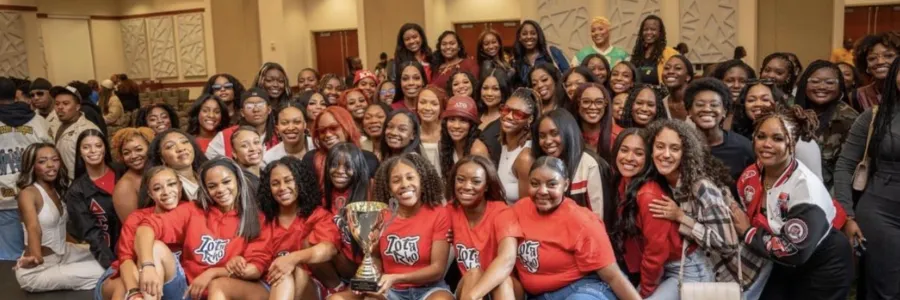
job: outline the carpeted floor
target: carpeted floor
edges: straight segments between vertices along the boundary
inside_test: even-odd
[[[0,292],[0,299],[9,300],[92,300],[92,291],[75,291],[59,292],[37,293],[29,293],[21,290],[13,272],[12,268],[16,263],[12,261],[0,261]]]

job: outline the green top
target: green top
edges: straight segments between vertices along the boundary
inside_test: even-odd
[[[593,45],[588,45],[576,53],[572,60],[572,65],[579,65],[582,60],[589,55],[596,53],[599,53],[606,57],[609,63],[611,69],[617,62],[628,60],[629,54],[622,49],[618,47],[612,46],[608,48],[606,52],[601,51]]]

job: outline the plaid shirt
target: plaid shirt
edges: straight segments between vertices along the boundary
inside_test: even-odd
[[[712,269],[715,273],[717,282],[732,282],[737,281],[738,263],[737,251],[740,240],[735,230],[731,215],[730,203],[735,202],[729,191],[721,189],[708,180],[704,179],[696,183],[691,189],[691,194],[674,193],[675,201],[679,203],[685,215],[685,220],[682,220],[679,231],[683,236],[698,244],[707,255]],[[741,248],[741,260],[745,263],[742,267],[743,277],[742,286],[747,287],[753,282],[759,272],[767,261],[749,252],[746,248]]]

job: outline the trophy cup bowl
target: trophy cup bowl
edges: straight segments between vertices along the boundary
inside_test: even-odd
[[[377,248],[383,230],[386,226],[384,216],[384,212],[389,210],[389,206],[386,203],[371,201],[358,202],[350,203],[345,206],[345,215],[346,223],[351,235],[360,247],[364,255],[363,259],[350,283],[350,289],[363,292],[376,292],[381,275],[381,271],[375,266],[372,256],[372,252]]]

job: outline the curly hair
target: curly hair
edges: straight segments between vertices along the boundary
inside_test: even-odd
[[[324,91],[329,81],[333,79],[337,80],[339,83],[338,90],[342,91],[346,88],[345,83],[338,75],[331,73],[325,73],[318,82],[318,92],[324,94]]]
[[[444,89],[448,92],[448,96],[452,97],[458,95],[453,94],[453,82],[457,75],[464,75],[469,81],[471,85],[471,95],[466,95],[472,97],[475,95],[475,91],[476,87],[479,87],[479,83],[473,74],[465,70],[459,69],[452,73],[445,85]]]
[[[260,209],[265,217],[266,222],[276,222],[280,209],[280,203],[276,200],[271,187],[272,173],[275,168],[279,166],[286,167],[290,172],[293,178],[294,189],[296,197],[295,202],[298,216],[302,218],[306,218],[310,216],[316,208],[321,205],[322,194],[319,188],[319,183],[315,175],[311,169],[303,167],[302,161],[292,156],[285,156],[267,165],[261,173],[259,189],[259,201]]]
[[[732,131],[750,139],[753,132],[753,125],[754,121],[746,114],[746,99],[750,90],[756,86],[763,86],[768,87],[772,95],[772,98],[775,102],[773,110],[786,105],[786,96],[772,81],[758,81],[754,83],[748,83],[742,90],[738,98],[738,103],[733,114],[733,120]]]
[[[108,140],[103,134],[103,133],[96,129],[87,129],[80,134],[77,139],[75,150],[74,178],[78,178],[82,175],[87,173],[87,167],[81,149],[81,145],[84,140],[89,137],[97,137],[102,141],[104,149],[103,159],[102,163],[109,167],[112,162],[112,157]]]
[[[776,118],[780,120],[785,134],[791,142],[788,149],[793,149],[799,141],[809,141],[815,138],[815,133],[819,123],[815,112],[804,108],[798,105],[784,106],[772,111],[766,113],[754,122],[754,134],[758,131],[762,124],[770,118]]]
[[[172,172],[173,177],[177,178],[177,174],[173,169],[163,166],[156,166],[146,170],[141,179],[138,195],[138,204],[137,208],[141,209],[155,206],[155,200],[150,195],[150,182],[156,175],[161,173],[164,171]],[[186,194],[183,190],[181,180],[176,180],[179,191],[179,202],[185,202],[189,201]]]
[[[655,15],[649,15],[641,22],[632,52],[631,61],[634,65],[642,65],[647,62],[658,63],[663,59],[663,52],[667,44],[666,30],[663,22],[661,18]],[[651,20],[656,20],[659,24],[659,36],[649,49],[646,50],[641,36],[645,29],[646,23]],[[646,51],[650,51],[651,54],[649,58],[645,58]]]
[[[839,104],[842,99],[849,97],[850,91],[846,88],[844,79],[840,68],[835,64],[831,62],[823,60],[817,60],[812,62],[799,78],[797,88],[798,88],[794,103],[806,109],[814,109],[821,108],[822,113],[818,114],[818,125],[822,125],[816,130],[817,134],[823,133],[831,120],[834,116]],[[808,82],[813,73],[821,69],[828,69],[835,73],[838,84],[838,95],[827,103],[819,104],[812,102],[807,94]]]
[[[425,55],[424,62],[431,62],[432,58],[432,50],[428,44],[428,40],[424,30],[419,24],[411,23],[405,23],[400,28],[397,35],[396,42],[394,60],[395,64],[400,65],[407,62],[417,62],[416,54],[421,54]],[[414,53],[408,49],[406,47],[404,40],[404,33],[410,30],[415,30],[418,34],[421,40],[421,45],[418,53]],[[395,68],[396,72],[402,72],[402,68]],[[424,79],[426,73],[422,72],[423,77]],[[396,78],[400,78],[399,74],[397,74]]]
[[[419,199],[424,205],[433,208],[441,206],[444,200],[444,185],[438,172],[424,156],[417,153],[405,153],[389,158],[383,162],[377,171],[374,180],[374,189],[372,195],[375,201],[390,203],[389,199],[395,199],[390,188],[390,181],[391,173],[398,164],[403,164],[414,168],[419,176],[420,182],[418,189],[419,193]]]
[[[439,145],[439,157],[441,168],[444,174],[445,178],[452,178],[450,177],[446,177],[450,175],[450,171],[454,166],[453,155],[456,151],[455,142],[450,135],[447,123],[448,123],[449,118],[444,118],[441,122],[441,129]],[[476,123],[463,118],[459,118],[470,125],[470,127],[466,135],[466,138],[462,141],[463,145],[463,152],[459,157],[469,156],[472,147],[476,140],[480,139],[482,132]]]
[[[110,140],[112,151],[112,156],[114,161],[125,164],[122,152],[122,150],[125,144],[135,138],[142,138],[147,145],[148,146],[155,136],[155,132],[151,129],[147,127],[125,127],[125,128],[118,129]]]
[[[455,192],[456,177],[460,167],[466,164],[476,164],[484,171],[485,177],[485,187],[483,198],[486,201],[505,201],[506,195],[502,182],[500,180],[495,166],[491,160],[477,155],[469,155],[460,158],[458,162],[451,168],[446,177],[445,198],[455,206],[459,206],[460,202],[456,199]]]
[[[49,183],[58,195],[64,195],[72,181],[67,177],[68,172],[64,163],[62,163],[60,153],[54,144],[42,142],[32,144],[25,148],[21,155],[21,167],[20,172],[16,181],[16,187],[20,190],[24,189],[29,186],[37,183],[38,178],[34,171],[35,164],[37,163],[37,155],[40,150],[46,148],[53,149],[60,161],[58,164],[59,168],[57,172],[57,177],[54,181]]]
[[[788,77],[784,83],[779,84],[779,88],[786,92],[789,92],[793,90],[798,74],[796,70],[800,66],[796,66],[791,60],[791,56],[787,53],[781,52],[776,52],[770,54],[764,58],[760,71],[760,75],[762,78],[762,75],[765,71],[766,66],[773,60],[778,59],[784,60],[787,67]]]
[[[170,128],[180,128],[179,118],[176,110],[171,106],[165,103],[156,103],[140,108],[138,111],[133,121],[132,127],[149,127],[148,124],[147,118],[150,114],[151,111],[155,108],[159,108],[165,110],[169,118],[170,122]]]
[[[226,104],[218,97],[212,94],[204,94],[194,101],[189,110],[188,117],[189,115],[187,130],[188,133],[195,136],[199,136],[202,131],[199,118],[202,107],[207,101],[213,101],[220,110],[220,120],[213,130],[213,134],[220,132],[231,125],[231,121]]]
[[[643,90],[648,89],[654,94],[656,107],[656,113],[655,118],[649,122],[651,123],[656,120],[661,120],[668,119],[667,113],[663,101],[664,96],[660,88],[653,85],[643,84],[637,84],[630,92],[624,105],[621,123],[623,128],[636,127],[638,126],[635,121],[633,115],[633,108],[638,96]]]
[[[440,68],[442,64],[446,62],[446,58],[444,58],[442,53],[440,52],[442,40],[448,36],[452,36],[456,39],[458,46],[459,51],[456,57],[465,59],[468,56],[462,39],[460,39],[457,33],[453,31],[448,31],[443,32],[438,38],[435,46],[436,54],[432,56],[431,65],[436,68]],[[423,40],[423,43],[427,42]]]
[[[535,89],[531,81],[535,73],[540,70],[546,72],[550,77],[553,82],[553,93],[550,100],[554,104],[557,109],[568,108],[566,105],[566,101],[567,97],[560,72],[556,65],[549,63],[543,62],[541,63],[537,63],[531,70],[528,75],[529,80],[526,85],[528,88]],[[538,102],[541,106],[545,105],[543,99],[538,98]]]
[[[415,113],[405,109],[397,109],[399,110],[394,110],[388,113],[382,127],[384,132],[379,146],[382,159],[401,153],[406,153],[410,152],[421,153],[421,126],[418,118]],[[398,152],[394,149],[391,149],[387,142],[387,140],[384,136],[391,121],[399,115],[404,115],[409,119],[411,134],[413,140],[405,147]]]
[[[373,103],[373,102],[363,90],[359,88],[350,88],[341,93],[337,101],[337,105],[346,109],[349,110],[348,104],[349,105],[348,100],[349,94],[355,92],[361,94],[363,98],[367,105]]]

